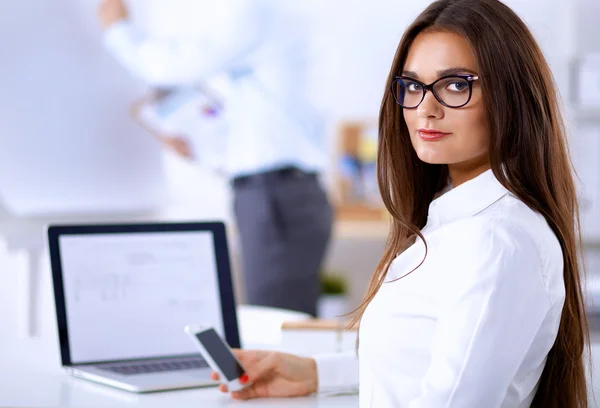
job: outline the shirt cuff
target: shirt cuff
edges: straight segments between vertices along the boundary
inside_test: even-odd
[[[111,50],[120,50],[128,41],[132,36],[131,32],[132,28],[130,22],[126,20],[122,20],[112,24],[105,30],[104,35],[104,42],[107,47]]]
[[[355,352],[347,352],[343,353],[324,353],[313,356],[316,362],[318,378],[318,392],[326,394],[354,393],[358,392],[359,380],[359,363]]]

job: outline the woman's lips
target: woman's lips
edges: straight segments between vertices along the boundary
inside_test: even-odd
[[[418,130],[419,136],[420,138],[427,141],[432,141],[441,139],[451,134],[452,133],[447,133],[434,129],[420,129]]]

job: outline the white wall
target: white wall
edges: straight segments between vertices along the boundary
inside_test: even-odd
[[[584,51],[591,51],[600,52],[600,27],[599,23],[600,9],[600,2],[596,0],[577,0],[576,2],[577,12],[576,12],[578,24],[576,39],[576,45],[579,50]]]
[[[600,109],[596,109],[594,114],[573,121],[572,145],[574,157],[585,194],[585,199],[582,211],[582,218],[585,231],[592,236],[594,244],[587,248],[585,255],[586,267],[588,274],[589,289],[594,299],[594,313],[600,313]],[[575,15],[576,27],[573,41],[574,57],[582,57],[589,53],[600,53],[600,26],[598,17],[600,13],[600,2],[596,0],[577,0],[575,4],[576,10]],[[596,89],[600,88],[600,84],[596,84]],[[573,112],[577,112],[576,106]]]
[[[0,2],[0,35],[2,94],[0,101],[0,198],[13,213],[28,215],[82,212],[114,212],[153,208],[165,200],[165,188],[159,147],[128,119],[128,109],[131,101],[143,91],[142,85],[132,80],[103,49],[100,30],[95,17],[95,2],[36,0],[23,0],[16,2]]]

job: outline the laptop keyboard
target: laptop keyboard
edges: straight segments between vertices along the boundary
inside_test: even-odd
[[[97,368],[107,371],[124,375],[136,375],[143,374],[189,370],[199,369],[208,367],[207,363],[200,357],[195,357],[191,358],[165,359],[160,361],[146,362],[142,361],[113,364],[104,366],[97,366]]]

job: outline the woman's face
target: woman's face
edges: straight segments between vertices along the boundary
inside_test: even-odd
[[[480,79],[472,83],[472,95],[469,103],[460,108],[450,108],[443,105],[428,91],[420,105],[414,109],[403,109],[403,113],[410,135],[412,144],[419,158],[426,163],[435,164],[448,164],[451,174],[456,171],[469,173],[489,166],[488,159],[490,132],[481,92]],[[450,73],[479,75],[475,57],[468,41],[458,34],[446,32],[425,32],[418,35],[409,50],[402,75],[416,79],[427,85]],[[457,84],[448,84],[448,92],[456,91]]]

